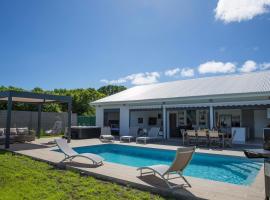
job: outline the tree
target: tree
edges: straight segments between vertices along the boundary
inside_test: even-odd
[[[107,96],[112,95],[116,93],[120,92],[127,89],[125,86],[124,86],[108,85],[106,86],[100,87],[97,91],[106,95]]]

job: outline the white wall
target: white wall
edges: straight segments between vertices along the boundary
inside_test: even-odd
[[[131,111],[130,116],[130,126],[133,127],[135,126],[149,129],[154,126],[148,126],[148,121],[149,117],[154,117],[158,118],[158,113],[159,115],[160,113],[161,117],[160,119],[157,119],[157,125],[155,125],[155,126],[160,127],[162,126],[162,111],[156,111],[152,110],[154,111]],[[141,124],[138,123],[138,118],[143,118],[143,123]]]
[[[104,109],[101,107],[96,107],[96,126],[103,127],[104,121]]]
[[[120,136],[123,135],[128,135],[129,133],[129,108],[125,106],[121,106],[123,107],[120,107],[120,134],[119,132]]]
[[[265,110],[254,110],[254,124],[255,138],[262,138],[263,136],[263,128],[264,128],[268,125],[270,124],[270,119],[267,119],[267,111]]]

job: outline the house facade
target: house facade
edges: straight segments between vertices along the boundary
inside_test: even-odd
[[[264,129],[270,126],[270,71],[262,71],[253,73],[202,78],[176,81],[139,86],[134,87],[113,95],[91,103],[96,107],[96,126],[111,126],[112,129],[119,130],[120,135],[129,135],[129,128],[134,126],[148,129],[154,126],[160,127],[163,131],[164,138],[174,138],[181,137],[179,129],[211,129],[216,128],[223,132],[230,134],[234,131],[237,135],[239,142],[262,138]]]

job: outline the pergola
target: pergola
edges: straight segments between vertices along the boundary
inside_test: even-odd
[[[18,102],[34,104],[38,105],[38,121],[37,136],[40,137],[41,125],[41,121],[42,105],[46,103],[54,103],[52,102],[61,103],[67,103],[68,105],[68,129],[67,136],[68,142],[70,142],[71,134],[71,125],[72,103],[72,97],[68,96],[62,96],[46,94],[39,93],[25,92],[10,91],[6,91],[4,92],[0,92],[0,101],[7,101],[7,110],[6,129],[5,148],[9,148],[10,142],[10,137],[11,119],[12,103],[14,102]]]

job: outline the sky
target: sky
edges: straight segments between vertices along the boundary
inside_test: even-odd
[[[270,69],[270,0],[164,0],[38,0],[0,0],[0,85],[21,87],[29,90],[35,87],[40,87],[48,90],[56,88],[96,88],[108,84],[123,85],[130,87],[137,85],[226,74],[248,73]]]

